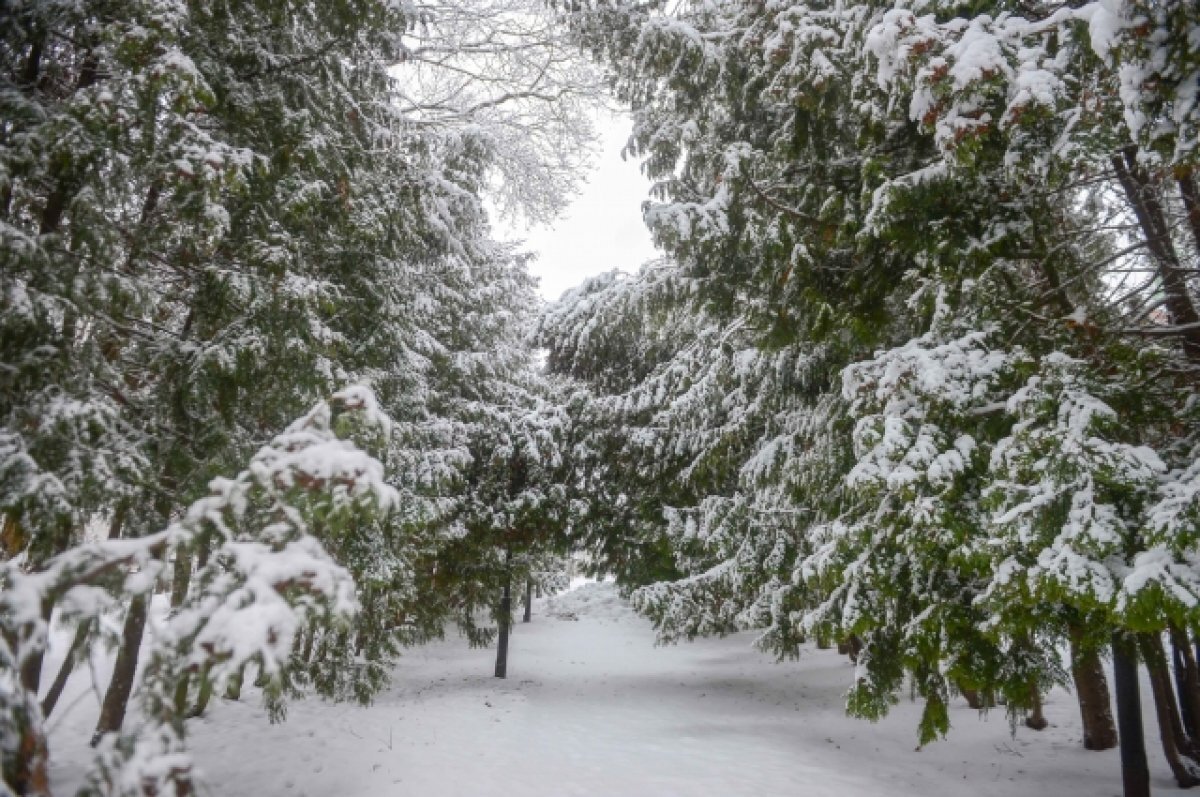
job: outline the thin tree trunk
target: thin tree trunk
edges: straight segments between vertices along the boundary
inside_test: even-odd
[[[312,661],[313,651],[316,635],[316,629],[309,627],[306,632],[304,644],[302,650],[302,660],[306,665]]]
[[[242,664],[230,678],[225,693],[225,699],[237,701],[240,700],[241,690],[243,685],[246,665]]]
[[[494,676],[498,678],[506,678],[510,628],[511,624],[511,577],[506,574],[501,600],[499,616],[499,631],[497,653]]]
[[[523,623],[531,623],[532,610],[533,588],[532,580],[527,580],[525,592],[524,606]]]
[[[1070,641],[1071,667],[1076,695],[1079,706],[1083,731],[1083,745],[1085,749],[1098,751],[1110,749],[1118,745],[1117,731],[1114,721],[1106,677],[1099,655],[1095,649],[1082,643],[1082,633],[1072,628]]]
[[[203,715],[212,696],[213,688],[209,675],[207,666],[199,679],[197,700],[191,711],[188,713],[188,717],[198,717]]]
[[[119,731],[123,723],[136,672],[139,653],[147,616],[147,595],[140,594],[133,597],[122,631],[122,643],[118,652],[110,684],[105,695],[96,729],[91,741],[92,747],[96,746],[105,734]]]
[[[192,570],[192,555],[180,547],[175,553],[170,604],[172,608],[178,608],[186,598],[190,582]]]
[[[1187,733],[1193,739],[1197,739],[1198,723],[1200,719],[1200,672],[1189,641],[1187,632],[1173,625],[1170,629],[1173,652],[1176,663],[1176,678],[1182,715]]]
[[[1184,789],[1200,784],[1200,778],[1196,776],[1200,770],[1190,755],[1189,744],[1184,734],[1168,675],[1160,638],[1155,634],[1139,634],[1139,642],[1151,685],[1160,737],[1164,755],[1179,786]]]
[[[40,680],[46,647],[42,646],[37,650],[26,655],[20,665],[21,682],[25,690],[36,696],[40,688]],[[41,618],[44,623],[48,624],[51,618],[54,603],[47,599],[43,599],[41,609]]]
[[[1114,632],[1112,641],[1113,655],[1113,667],[1116,697],[1124,797],[1150,797],[1148,762],[1146,756],[1141,712],[1136,647],[1128,637],[1120,632]]]
[[[1030,687],[1031,695],[1031,708],[1030,712],[1026,718],[1024,724],[1031,729],[1038,731],[1044,730],[1049,724],[1044,715],[1043,708],[1043,704],[1039,689],[1036,683],[1031,683]]]
[[[190,671],[184,671],[180,675],[175,687],[173,698],[174,711],[177,717],[183,717],[187,716],[188,700],[192,675]]]
[[[1200,196],[1197,191],[1193,173],[1189,170],[1177,177],[1177,181],[1196,249],[1200,253]]]
[[[43,719],[50,717],[72,673],[80,660],[95,621],[86,621],[79,624],[67,654],[62,663],[56,677],[41,704]]]

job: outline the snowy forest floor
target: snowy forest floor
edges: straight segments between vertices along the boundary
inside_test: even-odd
[[[1116,751],[1084,752],[1073,696],[1057,690],[1045,701],[1050,728],[1040,733],[1019,726],[1014,737],[1002,709],[983,716],[961,704],[954,705],[950,739],[916,750],[917,705],[904,701],[878,725],[845,717],[843,705],[853,665],[833,651],[806,650],[800,662],[779,663],[752,648],[752,633],[656,649],[651,626],[628,609],[610,584],[589,584],[557,598],[536,601],[533,623],[514,628],[507,681],[491,677],[495,649],[472,650],[457,636],[407,652],[395,670],[392,685],[369,707],[313,701],[293,702],[284,723],[271,725],[252,690],[239,703],[214,699],[207,716],[194,722],[191,742],[204,785],[199,794],[269,797],[380,797],[384,795],[503,795],[510,797],[729,795],[804,795],[808,797],[859,797],[865,795],[1119,795],[1120,773]],[[97,711],[86,671],[76,674],[51,728],[52,772],[56,794],[72,793],[90,756],[87,744]],[[1156,747],[1153,725],[1146,725],[1154,791],[1175,789]]]

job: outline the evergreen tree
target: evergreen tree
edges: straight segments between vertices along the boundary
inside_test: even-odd
[[[917,10],[885,4],[729,3],[565,3],[577,37],[607,64],[635,119],[629,147],[657,183],[645,217],[679,275],[674,310],[714,329],[693,356],[684,331],[673,361],[685,379],[656,398],[659,411],[626,430],[632,439],[664,435],[663,450],[700,451],[727,422],[771,409],[695,489],[691,501],[673,503],[686,468],[640,491],[661,501],[674,559],[687,577],[647,587],[634,596],[668,639],[756,626],[771,649],[790,656],[804,637],[845,639],[859,662],[849,704],[854,713],[879,717],[909,681],[926,704],[922,740],[947,731],[950,695],[1003,695],[1011,712],[1039,725],[1040,691],[1067,678],[1051,651],[1070,642],[1080,657],[1074,673],[1098,672],[1095,656],[1113,633],[1137,632],[1154,684],[1164,684],[1160,634],[1171,632],[1178,651],[1195,629],[1172,606],[1190,604],[1189,553],[1161,548],[1159,513],[1185,491],[1196,432],[1191,410],[1193,289],[1181,264],[1195,261],[1197,240],[1189,223],[1195,153],[1195,13],[1175,4],[925,4]],[[603,386],[606,349],[594,343],[579,356],[584,333],[555,329],[568,369]],[[1169,686],[1154,690],[1167,753],[1182,784],[1189,780],[1190,741],[1174,731]],[[559,316],[606,317],[580,297]],[[663,383],[673,364],[663,364],[625,392]],[[665,314],[641,313],[652,337]],[[585,328],[592,341],[607,331],[603,323]],[[1186,546],[1185,522],[1171,531]]]

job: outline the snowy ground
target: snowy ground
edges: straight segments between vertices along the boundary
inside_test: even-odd
[[[457,637],[410,651],[398,665],[392,686],[369,708],[312,701],[292,703],[286,723],[271,726],[252,694],[240,704],[215,699],[207,717],[196,721],[191,742],[206,785],[201,794],[271,797],[379,797],[383,795],[549,797],[580,795],[654,796],[802,795],[809,797],[988,795],[1116,796],[1121,790],[1116,752],[1088,753],[1081,748],[1075,700],[1061,691],[1050,695],[1045,708],[1052,727],[1040,733],[1020,727],[1013,738],[1002,711],[982,718],[964,705],[955,708],[950,739],[916,750],[917,705],[901,704],[886,721],[875,725],[845,718],[842,698],[852,666],[835,652],[811,650],[798,662],[778,664],[751,648],[751,634],[655,649],[650,625],[627,610],[610,585],[592,584],[535,605],[534,623],[515,628],[507,681],[491,678],[494,650],[471,650]],[[70,687],[77,697],[70,712],[51,719],[52,774],[58,794],[70,794],[88,756],[86,743],[97,712],[83,673]],[[1150,747],[1155,791],[1175,788],[1156,748]],[[1147,725],[1148,747],[1156,739]]]

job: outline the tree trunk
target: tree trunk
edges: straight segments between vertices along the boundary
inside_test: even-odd
[[[92,747],[96,746],[106,733],[119,731],[123,723],[136,672],[141,643],[147,617],[147,595],[137,595],[132,598],[122,633],[122,643],[118,651],[112,677],[102,705],[97,727],[91,741]]]
[[[531,623],[532,610],[533,588],[532,580],[527,580],[525,592],[523,623]]]
[[[45,653],[45,646],[40,646],[36,651],[26,654],[20,665],[21,682],[25,690],[36,696],[40,688],[40,679]],[[42,603],[41,620],[48,625],[52,615],[53,603],[45,598]]]
[[[1189,788],[1200,784],[1200,769],[1190,755],[1190,744],[1184,732],[1170,683],[1160,637],[1156,634],[1139,634],[1138,639],[1151,684],[1160,738],[1164,755],[1180,788]]]
[[[1131,640],[1121,632],[1114,632],[1112,641],[1113,655],[1113,669],[1115,686],[1124,797],[1150,797],[1148,764],[1145,749],[1141,712],[1136,648]]]
[[[842,655],[847,655],[853,663],[857,663],[858,656],[862,648],[862,642],[856,635],[850,635],[838,642],[837,649],[838,653]]]
[[[191,672],[185,671],[180,674],[174,690],[173,699],[174,712],[177,717],[185,717],[187,713],[189,692],[192,676]]]
[[[1038,731],[1044,730],[1048,726],[1048,722],[1045,717],[1043,711],[1043,703],[1041,698],[1040,691],[1036,683],[1031,683],[1030,687],[1031,697],[1031,708],[1030,712],[1026,718],[1024,724],[1031,729]]]
[[[176,550],[174,563],[170,604],[172,608],[178,608],[186,598],[190,582],[192,570],[192,555],[181,548]]]
[[[3,527],[0,531],[0,559],[7,560],[12,559],[24,550],[28,540],[18,519],[14,513],[10,512],[4,515]]]
[[[242,664],[236,671],[229,681],[225,693],[225,699],[236,701],[240,700],[241,690],[243,685],[246,665]]]
[[[50,793],[48,770],[48,752],[42,718],[38,716],[38,709],[35,696],[25,692],[25,704],[13,707],[9,717],[15,721],[17,738],[12,746],[0,759],[2,781],[0,786],[7,795],[9,788],[15,794],[24,797],[49,797]],[[5,748],[9,747],[10,740],[5,739]]]
[[[198,717],[203,715],[212,696],[213,688],[209,675],[209,669],[206,665],[199,676],[197,700],[190,712],[188,712],[187,717]]]
[[[1118,740],[1105,673],[1099,655],[1093,647],[1082,645],[1082,633],[1072,628],[1071,635],[1071,669],[1081,716],[1083,732],[1083,746],[1088,750],[1106,750],[1117,746]]]
[[[1200,200],[1193,174],[1190,170],[1178,176],[1177,180],[1196,250],[1200,252]]]
[[[81,658],[95,621],[91,620],[79,624],[71,645],[51,686],[41,704],[41,709],[44,719],[50,716],[59,700],[69,678]]]
[[[506,678],[510,627],[511,623],[511,577],[506,574],[502,595],[499,614],[499,631],[497,653],[494,676],[498,678]]]
[[[1193,739],[1197,739],[1198,723],[1200,719],[1200,673],[1186,631],[1172,625],[1170,631],[1181,712],[1187,734]]]
[[[1137,163],[1137,147],[1130,146],[1110,158],[1124,192],[1145,237],[1147,246],[1155,262],[1165,298],[1166,308],[1172,325],[1185,328],[1180,333],[1185,355],[1193,362],[1200,362],[1200,317],[1191,298],[1171,237],[1169,228],[1155,187],[1142,167]]]

